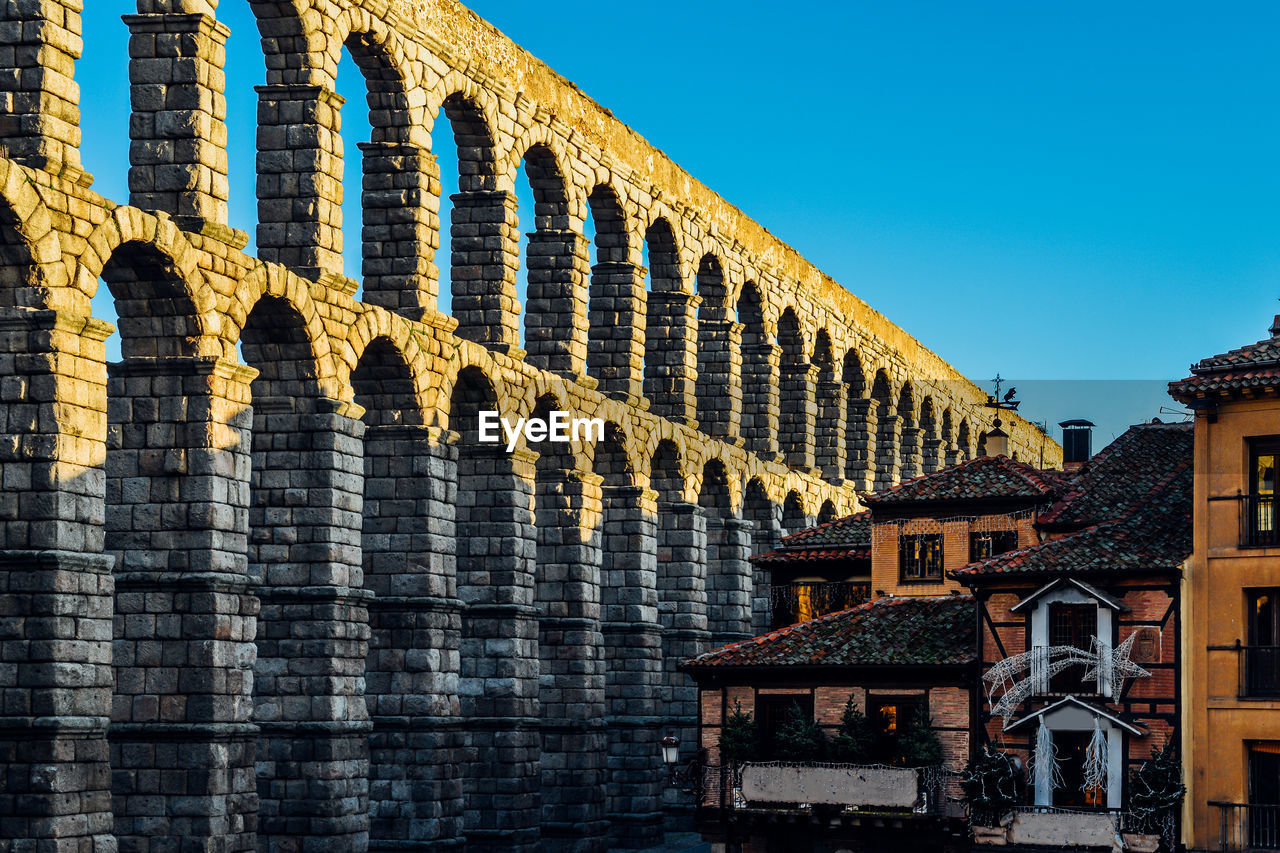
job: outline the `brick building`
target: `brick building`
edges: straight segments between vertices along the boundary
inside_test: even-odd
[[[792,533],[782,538],[777,549],[752,557],[752,562],[771,594],[772,628],[778,628],[847,608],[866,601],[870,595],[871,571],[871,534],[870,511],[860,513]]]

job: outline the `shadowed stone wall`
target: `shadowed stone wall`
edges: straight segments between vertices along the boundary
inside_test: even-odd
[[[664,778],[656,741],[669,730],[691,744],[697,704],[677,660],[767,626],[768,578],[746,560],[820,514],[856,512],[861,493],[972,455],[991,424],[983,393],[951,367],[688,175],[605,110],[463,7],[443,0],[253,0],[268,69],[258,97],[258,222],[228,223],[223,26],[214,0],[140,0],[130,26],[131,198],[103,199],[79,164],[80,0],[16,0],[1,6],[0,147],[0,663],[0,837],[52,853],[215,851],[599,850],[651,844],[661,834]],[[513,419],[554,408],[607,422],[606,440],[564,446],[521,442],[514,452],[478,442],[481,410]],[[1060,448],[1016,416],[1006,427],[1019,458],[1056,465]],[[344,104],[333,85],[344,45],[368,81],[367,105]],[[345,110],[368,108],[374,135],[344,157],[337,133]],[[341,222],[342,178],[362,175],[365,225]],[[457,148],[459,193],[444,201],[434,151]],[[363,239],[363,283],[342,276],[343,239]],[[118,329],[91,316],[90,299],[104,286],[116,304]],[[518,211],[513,183],[522,162],[534,188],[535,211]],[[452,315],[436,311],[440,267],[451,269]],[[123,361],[107,366],[104,340],[119,333]],[[594,267],[583,231],[588,209],[596,226]],[[518,256],[517,222],[531,234],[527,260]],[[525,305],[515,287],[522,261],[530,272]],[[259,257],[242,252],[254,226]]]

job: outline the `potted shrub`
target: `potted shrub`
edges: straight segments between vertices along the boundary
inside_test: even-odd
[[[1022,799],[1024,782],[1021,764],[1016,757],[984,745],[981,751],[970,758],[963,775],[962,787],[969,805],[969,816],[975,843],[1003,845],[1007,840],[1005,825],[1010,813]]]
[[[1185,790],[1181,777],[1181,767],[1171,740],[1160,750],[1153,750],[1150,758],[1130,773],[1130,812],[1132,819],[1129,832],[1122,833],[1126,849],[1143,853],[1154,853],[1160,848],[1162,840],[1171,848],[1174,842],[1173,833]]]
[[[874,762],[880,736],[872,723],[854,704],[852,693],[848,699],[842,716],[840,728],[832,743],[832,752],[837,761],[855,764],[868,764]]]

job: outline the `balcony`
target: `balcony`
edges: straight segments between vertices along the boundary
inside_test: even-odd
[[[1275,494],[1257,495],[1242,495],[1235,496],[1239,507],[1239,544],[1241,548],[1268,547],[1280,546],[1280,528],[1277,524],[1276,505],[1276,498]]]
[[[708,766],[705,771],[703,806],[730,812],[819,811],[836,814],[960,817],[964,814],[955,796],[959,792],[958,775],[939,767],[910,768],[836,763],[824,764],[806,764],[786,762],[750,762],[737,768]]]
[[[1012,845],[1022,849],[1052,850],[1099,849],[1123,850],[1129,853],[1150,853],[1160,848],[1160,836],[1133,831],[1131,815],[1119,810],[1078,810],[1041,806],[1025,806],[1019,808],[998,827],[973,826],[975,848]]]
[[[1235,648],[1238,654],[1239,678],[1238,698],[1267,699],[1280,699],[1280,646],[1248,646],[1236,644]]]
[[[771,590],[772,629],[776,629],[849,608],[870,600],[870,582],[833,581],[829,582],[802,582],[776,583]]]
[[[1244,853],[1248,851],[1261,851],[1280,850],[1280,805],[1267,805],[1212,802],[1208,804],[1218,810],[1220,825],[1220,850]]]

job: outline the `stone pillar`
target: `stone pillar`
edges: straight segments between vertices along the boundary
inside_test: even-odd
[[[781,351],[779,345],[766,343],[742,347],[743,368],[742,381],[743,396],[741,411],[741,433],[746,439],[747,447],[765,460],[779,459],[778,441],[779,425],[779,374]]]
[[[751,637],[752,573],[750,561],[752,521],[732,517],[724,518],[711,517],[706,519],[707,622],[710,633],[711,647],[715,647]]]
[[[942,441],[935,437],[923,438],[922,447],[922,473],[931,473],[939,470],[943,463],[943,452]]]
[[[132,114],[130,122],[130,205],[170,213],[187,230],[199,231],[205,222],[227,225],[228,171],[225,84],[225,43],[230,31],[209,13],[185,13],[157,9],[155,13],[124,16],[131,33],[129,45]]]
[[[957,464],[963,460],[962,451],[953,445],[945,450],[944,455],[944,462],[947,467]]]
[[[131,358],[110,367],[105,548],[115,560],[114,687],[110,742],[115,837],[124,847],[143,849],[195,845],[234,851],[254,851],[258,804],[254,766],[253,685],[252,671],[258,599],[250,593],[246,558],[252,416],[249,385],[256,371],[219,358]]]
[[[340,109],[344,99],[327,86],[303,84],[279,84],[254,87],[259,94],[258,121],[257,189],[259,218],[257,245],[260,259],[281,264],[307,279],[318,280],[325,272],[342,273],[343,267],[342,251],[343,152],[340,134]]]
[[[535,454],[521,449],[507,455],[504,447],[489,448],[469,447],[460,452],[457,511],[457,553],[459,596],[464,602],[460,685],[461,711],[469,738],[465,762],[459,768],[464,783],[466,851],[535,851],[539,850],[540,798],[537,615],[534,605],[534,566],[536,543],[532,505]]]
[[[772,584],[772,572],[768,569],[752,563],[752,609],[751,634],[758,637],[771,629],[773,621],[773,610],[771,594]],[[752,542],[752,556],[768,553],[776,548],[781,537],[781,531],[771,509],[771,518],[753,517]]]
[[[918,427],[903,425],[900,430],[900,480],[907,480],[918,476],[921,472],[921,431]]]
[[[895,485],[899,480],[900,417],[890,407],[883,407],[876,426],[876,438],[875,447],[876,455],[874,489],[878,491]]]
[[[612,847],[648,847],[660,845],[663,836],[662,795],[665,778],[658,745],[662,736],[659,700],[663,666],[662,625],[658,620],[657,571],[657,493],[649,489],[629,486],[610,486],[603,489],[603,531],[601,577],[604,650],[606,669],[606,722],[608,730],[608,800],[609,840]]]
[[[838,485],[843,482],[846,468],[846,430],[845,417],[847,413],[846,395],[848,388],[847,384],[829,380],[822,380],[817,383],[816,396],[817,414],[815,424],[815,463],[824,479]]]
[[[254,399],[253,501],[251,511],[250,571],[262,602],[257,635],[258,660],[255,669],[255,720],[260,728],[257,762],[260,800],[259,850],[269,853],[302,853],[362,848],[368,840],[368,736],[371,727],[363,694],[365,662],[368,650],[368,594],[362,589],[361,546],[364,423],[356,418],[358,407],[320,398],[312,412],[294,412],[294,398]]]
[[[847,450],[846,467],[848,484],[856,491],[864,494],[874,491],[877,471],[876,441],[879,425],[876,405],[871,399],[851,398],[846,403],[846,434]]]
[[[644,267],[628,263],[600,263],[591,268],[591,278],[588,333],[588,372],[598,380],[598,389],[606,395],[637,406],[643,397],[644,352],[646,343],[645,316],[647,302],[644,283],[646,272]]]
[[[518,266],[517,203],[515,194],[505,191],[473,191],[452,195],[451,259],[452,313],[458,323],[457,336],[483,344],[498,352],[518,353],[520,308],[516,288]]]
[[[681,502],[659,504],[658,561],[659,619],[663,627],[662,640],[664,673],[661,714],[665,730],[674,731],[683,743],[696,743],[698,699],[696,686],[688,675],[677,670],[678,661],[708,650],[711,636],[708,629],[706,579],[707,561],[707,521],[700,506]]]
[[[90,179],[82,172],[78,147],[81,140],[79,103],[80,91],[74,77],[75,61],[81,57],[82,42],[81,14],[84,0],[38,0],[31,2],[6,4],[4,49],[0,77],[0,153],[25,165],[59,174],[87,185]]]
[[[605,676],[600,617],[600,548],[601,476],[570,469],[539,466],[534,510],[538,533],[536,580],[537,589],[541,755],[541,851],[604,851],[607,839],[605,816],[606,779]]]
[[[696,427],[696,375],[697,371],[696,326],[697,308],[701,301],[699,296],[676,291],[660,291],[647,294],[646,353],[644,388],[653,412],[674,422]]]
[[[457,771],[463,745],[458,689],[462,601],[457,597],[455,554],[455,505],[457,481],[458,434],[432,427],[408,426],[374,426],[365,433],[365,494],[362,545],[366,587],[376,595],[369,603],[371,638],[365,678],[367,703],[374,730],[370,737],[370,851],[428,851],[462,845],[462,781]]]
[[[726,320],[715,319],[701,322],[698,329],[697,417],[701,428],[709,435],[735,443],[740,433],[740,425],[743,402],[741,381],[734,381],[735,377],[741,379],[741,356],[740,351],[742,324]]]
[[[439,210],[440,178],[436,157],[420,146],[405,142],[370,142],[357,145],[362,152],[363,184],[362,202],[363,216],[363,300],[414,319],[420,319],[428,312],[436,312],[439,278],[434,259],[439,243]]]
[[[52,311],[8,308],[0,312],[0,468],[5,482],[0,497],[0,628],[6,655],[0,674],[0,759],[6,782],[0,789],[0,838],[51,853],[113,853],[109,756],[106,734],[111,702],[112,558],[103,555],[102,506],[105,478],[106,386],[104,341],[113,328],[102,321]]]
[[[531,365],[571,378],[584,375],[587,350],[587,280],[590,273],[587,241],[582,235],[570,230],[538,230],[528,234],[527,255],[528,279],[524,346],[528,353],[527,360]]]
[[[817,366],[805,364],[784,364],[782,368],[779,395],[782,402],[782,412],[780,416],[780,444],[782,452],[788,465],[804,470],[814,470],[814,432],[816,416],[815,385]]]

